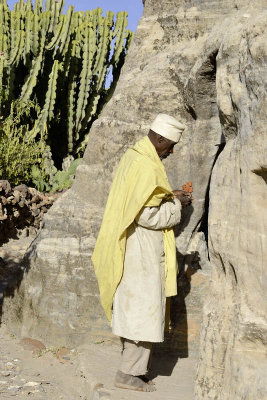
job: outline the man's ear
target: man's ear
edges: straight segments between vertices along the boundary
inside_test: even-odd
[[[164,140],[164,138],[160,135],[158,138],[158,143],[162,143]]]

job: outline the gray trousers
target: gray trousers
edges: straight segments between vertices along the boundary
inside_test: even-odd
[[[152,342],[137,342],[123,338],[121,338],[122,345],[121,360],[120,364],[119,369],[123,373],[135,376],[144,375],[147,373],[149,365],[152,349]]]

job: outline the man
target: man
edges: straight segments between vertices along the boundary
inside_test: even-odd
[[[161,161],[172,153],[174,145],[178,142],[185,127],[174,118],[165,114],[159,114],[154,121],[148,134],[127,151],[122,158],[113,181],[96,245],[92,258],[99,286],[101,303],[112,326],[113,333],[121,337],[123,345],[121,363],[115,379],[115,386],[122,388],[143,391],[155,391],[155,385],[145,377],[153,343],[164,341],[165,308],[166,298],[177,294],[176,276],[177,272],[176,251],[173,227],[180,221],[181,205],[190,205],[190,199],[185,192],[178,190],[172,191],[163,165]]]

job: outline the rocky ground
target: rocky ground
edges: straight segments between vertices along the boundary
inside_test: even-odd
[[[151,373],[157,387],[157,391],[152,393],[143,393],[118,389],[113,386],[113,381],[119,361],[119,348],[117,344],[106,342],[85,345],[76,349],[65,349],[45,348],[41,350],[33,344],[29,344],[29,338],[27,345],[20,339],[15,337],[7,331],[6,327],[2,325],[0,332],[0,399],[9,399],[13,398],[42,400],[46,399],[55,400],[109,400],[113,399],[120,400],[150,399],[157,400],[176,400],[180,398],[184,400],[193,400],[193,389],[194,361],[187,359],[177,360],[173,355],[156,353],[152,362]]]
[[[1,344],[0,349],[0,399],[10,399],[15,397],[19,399],[23,399],[30,398],[38,400],[49,399],[86,399],[81,395],[82,391],[80,390],[84,379],[74,368],[73,362],[74,350],[70,352],[69,356],[65,359],[59,360],[56,356],[56,349],[47,349],[40,351],[33,345],[31,350],[29,345],[27,350],[22,342],[13,336],[2,326],[0,332],[0,340]]]
[[[180,359],[174,354],[167,353],[155,348],[151,369],[151,376],[157,385],[157,391],[152,393],[143,393],[116,389],[113,384],[114,377],[119,363],[120,351],[118,343],[106,340],[81,346],[73,349],[59,348],[46,348],[44,344],[34,338],[22,338],[16,337],[7,330],[3,323],[0,329],[0,399],[25,399],[29,398],[37,400],[47,399],[52,400],[133,400],[137,399],[170,400],[176,400],[180,398],[184,400],[193,400],[193,389],[195,370],[195,361],[191,359]],[[22,236],[19,240],[11,240],[0,248],[0,256],[3,261],[2,266],[1,293],[9,281],[9,274],[18,267],[25,251],[34,237],[26,237]]]

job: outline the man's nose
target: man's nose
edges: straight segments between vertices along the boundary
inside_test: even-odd
[[[169,151],[169,153],[173,153],[173,149],[172,147]]]

